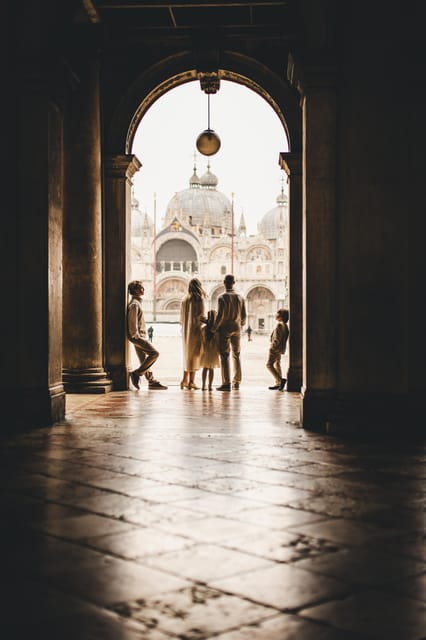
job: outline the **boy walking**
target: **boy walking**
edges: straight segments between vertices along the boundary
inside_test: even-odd
[[[276,390],[283,391],[287,379],[282,377],[281,362],[281,357],[285,352],[289,334],[288,322],[289,318],[289,313],[287,309],[278,309],[276,315],[277,324],[272,333],[270,339],[270,345],[268,358],[266,366],[273,376],[275,380],[275,385],[269,387],[270,390]]]

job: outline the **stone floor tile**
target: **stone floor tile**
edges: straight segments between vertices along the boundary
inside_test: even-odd
[[[122,618],[111,611],[80,602],[74,611],[70,609],[70,603],[76,600],[71,597],[62,594],[54,599],[51,594],[55,591],[50,589],[50,597],[45,604],[34,598],[34,593],[31,594],[33,605],[37,605],[38,612],[45,610],[45,616],[37,615],[35,621],[30,608],[26,608],[26,616],[21,616],[21,610],[16,611],[16,619],[7,621],[3,618],[1,627],[2,637],[8,640],[26,640],[30,638],[41,638],[45,640],[97,640],[170,640],[170,636],[156,630],[150,630],[140,623]],[[22,607],[22,596],[20,592],[18,599]]]
[[[288,506],[295,508],[335,517],[358,517],[373,512],[386,509],[387,505],[379,503],[374,503],[359,499],[349,496],[343,497],[336,495],[324,495],[316,497],[312,497],[308,499],[299,499],[288,502]]]
[[[338,476],[341,474],[348,472],[348,464],[346,463],[341,465],[330,462],[319,463],[315,462],[310,462],[302,464],[293,467],[293,471],[303,474],[323,477],[332,476]]]
[[[285,611],[293,611],[324,600],[344,596],[348,591],[347,585],[340,581],[297,568],[293,565],[280,564],[269,568],[249,572],[230,578],[212,581],[209,585],[215,588]]]
[[[20,495],[15,493],[4,496],[0,499],[0,508],[3,521],[15,524],[20,523],[28,523],[28,524],[46,521],[53,519],[63,519],[83,514],[84,512],[79,509],[45,501],[38,499]]]
[[[168,525],[170,531],[176,534],[189,537],[196,541],[203,542],[213,542],[228,541],[241,536],[242,532],[248,535],[252,533],[261,537],[264,533],[264,528],[253,524],[243,523],[235,519],[218,517],[205,517],[205,518],[192,521],[187,521]]]
[[[302,611],[300,615],[330,624],[341,629],[365,634],[367,638],[393,640],[421,640],[425,639],[426,619],[426,607],[421,603],[415,600],[381,591],[367,591],[351,595],[344,599],[325,603]]]
[[[203,499],[205,492],[195,488],[191,488],[176,484],[162,484],[162,485],[150,487],[141,487],[139,497],[145,500],[156,503],[169,502],[179,502],[181,503],[197,498]]]
[[[188,508],[177,507],[174,503],[160,503],[156,504],[151,504],[144,509],[149,513],[150,523],[155,524],[156,528],[164,530],[175,525],[189,523],[198,520],[206,519],[206,514],[199,511],[192,511]]]
[[[274,505],[270,506],[247,510],[242,511],[234,515],[235,519],[263,526],[269,529],[284,529],[298,526],[314,522],[319,522],[325,519],[325,516],[291,508],[284,506],[279,506]]]
[[[363,514],[363,520],[381,527],[400,530],[401,529],[408,531],[424,533],[426,516],[421,508],[417,510],[404,508],[403,507],[397,508],[393,507],[388,509],[371,510]]]
[[[163,554],[171,551],[183,549],[194,544],[192,540],[183,537],[161,532],[155,529],[144,527],[141,527],[111,535],[105,535],[90,538],[86,541],[89,546],[97,550],[106,552],[123,558],[132,559],[143,559],[152,555]]]
[[[194,586],[175,592],[167,593],[141,601],[125,602],[116,605],[113,609],[121,615],[126,615],[130,618],[171,634],[183,640],[199,640],[229,629],[237,628],[244,624],[260,621],[273,615],[271,609],[247,601],[203,586]]]
[[[421,601],[426,605],[426,572],[422,573],[422,574],[410,577],[406,579],[388,586],[386,589]]]
[[[189,500],[175,501],[176,506],[202,512],[210,515],[231,516],[240,511],[264,505],[261,501],[253,499],[247,499],[226,494],[205,493],[202,497]]]
[[[297,532],[274,530],[272,531],[266,531],[261,537],[257,534],[245,535],[231,540],[222,544],[230,548],[239,549],[247,553],[279,562],[285,562],[289,563],[294,562],[303,558],[312,557],[326,553],[331,553],[337,551],[339,547],[337,545],[325,540],[307,536]]]
[[[395,557],[366,548],[354,548],[342,549],[334,553],[298,561],[297,567],[347,581],[354,585],[380,586],[392,583],[413,575],[418,575],[426,568],[426,564],[410,558]]]
[[[270,486],[266,485],[256,488],[238,492],[234,494],[237,497],[265,502],[277,505],[286,505],[297,500],[305,500],[310,501],[312,498],[312,493],[308,491],[294,487],[290,487],[273,485]]]
[[[11,628],[20,621],[26,624],[35,624],[47,619],[84,612],[86,608],[85,602],[61,591],[36,579],[26,579],[16,580],[10,579],[6,582],[2,577],[0,582],[2,597],[2,609],[0,629],[7,626]]]
[[[59,573],[76,570],[76,568],[91,567],[93,572],[108,565],[114,559],[103,554],[76,543],[66,541],[31,530],[21,531],[14,530],[14,539],[10,540],[2,534],[0,541],[4,548],[8,548],[8,553],[4,555],[2,562],[2,569],[3,577],[7,575],[13,579],[28,576],[45,580],[50,576]]]
[[[64,572],[58,572],[49,578],[57,588],[75,595],[92,603],[107,606],[119,602],[130,600],[144,599],[166,591],[173,591],[186,587],[189,582],[173,576],[162,571],[131,562],[113,558],[109,560],[106,566],[97,567],[95,572],[93,565],[71,568]]]
[[[56,519],[50,519],[32,525],[37,529],[46,533],[70,540],[81,540],[98,536],[106,536],[112,533],[122,534],[135,527],[122,521],[93,514],[85,514],[71,517]]]
[[[123,474],[114,474],[107,477],[101,476],[96,481],[96,486],[100,488],[116,491],[118,490],[120,494],[124,494],[131,497],[140,497],[142,491],[148,488],[159,486],[162,486],[156,481],[145,477],[135,476],[130,476]]]
[[[151,557],[146,560],[145,564],[167,571],[182,577],[205,583],[209,581],[234,575],[262,567],[273,566],[273,563],[266,559],[247,554],[235,549],[228,549],[217,545],[205,544],[200,544],[184,550]]]
[[[99,515],[108,516],[128,522],[144,525],[152,522],[153,518],[149,510],[151,504],[140,499],[109,492],[103,492],[100,497],[93,497],[81,498],[74,502],[82,509],[95,513]]]
[[[424,534],[419,532],[407,533],[402,535],[388,536],[385,530],[385,535],[384,537],[373,540],[369,546],[373,550],[375,548],[380,551],[392,555],[398,555],[410,557],[424,562],[426,558],[426,538]]]
[[[196,483],[197,488],[212,492],[223,493],[231,493],[257,487],[258,483],[254,480],[250,480],[238,477],[228,477],[209,478]]]
[[[385,536],[386,532],[382,529],[368,524],[347,519],[330,519],[320,522],[310,523],[291,527],[293,531],[317,538],[322,538],[340,544],[344,544],[350,546],[356,546],[369,543],[375,538],[382,540]],[[400,532],[388,531],[388,535],[395,535]]]
[[[236,630],[228,632],[215,636],[215,640],[367,640],[366,636],[340,630],[314,622],[304,620],[296,616],[288,614],[282,614],[278,616],[261,622],[256,624],[244,626]]]

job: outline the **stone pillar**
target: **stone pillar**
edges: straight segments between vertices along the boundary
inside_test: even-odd
[[[64,222],[64,293],[63,326],[64,331],[63,352],[64,365],[63,378],[66,391],[74,393],[106,393],[112,389],[112,383],[105,373],[103,359],[102,294],[103,290],[102,247],[101,177],[99,79],[99,65],[97,52],[82,47],[80,64],[76,65],[80,84],[68,105],[66,135],[66,202]]]
[[[319,56],[310,58],[305,64],[298,66],[290,55],[288,71],[290,81],[296,85],[301,95],[303,134],[302,162],[303,168],[303,219],[302,228],[303,264],[303,368],[301,419],[303,427],[313,429],[323,429],[334,404],[336,393],[336,340],[337,322],[336,289],[336,135],[337,121],[335,71],[333,66]]]
[[[289,367],[287,373],[287,390],[292,391],[300,391],[302,384],[302,331],[303,323],[302,300],[302,274],[303,270],[302,251],[302,186],[301,153],[282,152],[280,156],[280,166],[287,173],[289,186],[289,263],[288,267],[289,279],[289,302],[290,328],[291,336],[289,340]]]
[[[127,300],[127,287],[131,271],[131,189],[133,175],[140,169],[141,163],[134,154],[109,156],[105,161],[105,346],[105,361],[107,370],[114,383],[114,390],[124,390],[128,388],[128,343],[126,334],[125,315]]]
[[[18,252],[10,259],[16,270],[12,277],[17,297],[9,300],[9,308],[7,312],[16,325],[16,334],[2,334],[5,345],[5,362],[9,361],[6,354],[11,351],[17,367],[16,375],[9,369],[10,378],[5,383],[8,397],[2,407],[7,428],[11,426],[8,415],[8,403],[11,402],[12,423],[24,428],[49,425],[63,418],[65,414],[65,394],[62,381],[62,224],[63,190],[63,125],[62,110],[51,99],[46,90],[45,78],[26,78],[21,78],[21,94],[16,103],[19,115],[19,135],[17,141],[20,151],[21,164],[18,168],[18,190],[15,194],[16,213],[8,212],[8,216],[16,216],[18,245],[11,245]]]

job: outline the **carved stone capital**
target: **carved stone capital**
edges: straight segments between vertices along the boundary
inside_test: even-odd
[[[287,174],[287,176],[302,175],[302,153],[286,152],[280,152],[279,157],[279,164],[282,170],[284,170]]]
[[[126,178],[130,181],[135,174],[143,166],[135,154],[124,154],[122,155],[108,156],[105,161],[107,173],[110,177],[117,178]]]
[[[288,54],[287,77],[289,81],[298,91],[302,98],[307,94],[311,92],[323,89],[330,89],[335,87],[337,70],[335,61],[331,54],[325,53],[311,53],[307,55],[297,55],[291,52]]]
[[[218,71],[198,71],[197,76],[200,82],[201,89],[207,94],[214,94],[219,90],[220,86],[220,79]]]

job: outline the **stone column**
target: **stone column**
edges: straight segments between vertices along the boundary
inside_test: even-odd
[[[290,55],[288,71],[290,81],[296,85],[301,95],[303,126],[303,147],[302,152],[303,174],[303,311],[303,369],[301,421],[305,428],[323,429],[335,401],[336,389],[336,342],[337,320],[336,291],[336,134],[337,121],[335,71],[333,66],[318,54],[299,66]]]
[[[141,164],[135,155],[128,154],[107,157],[105,161],[105,318],[105,360],[107,370],[114,383],[114,390],[124,390],[128,388],[128,345],[125,322],[125,313],[127,301],[127,285],[130,278],[131,268],[131,189],[133,176],[140,169]]]
[[[62,220],[63,194],[63,125],[62,110],[48,95],[45,77],[41,77],[36,69],[33,77],[21,78],[20,94],[16,101],[19,125],[16,143],[20,151],[20,164],[17,168],[18,189],[14,194],[15,200],[14,209],[6,214],[16,220],[19,244],[15,245],[10,239],[10,265],[15,269],[10,281],[14,283],[16,297],[8,298],[8,315],[14,324],[16,333],[3,334],[4,347],[3,364],[9,363],[8,353],[14,358],[13,368],[7,369],[9,376],[1,385],[7,396],[2,406],[5,429],[15,425],[26,428],[49,425],[63,418],[65,414],[65,394],[62,382]]]
[[[63,357],[64,363],[63,378],[66,391],[74,393],[106,393],[112,389],[112,383],[105,373],[103,359],[102,294],[103,290],[102,247],[101,177],[99,79],[99,66],[97,53],[87,48],[81,50],[81,59],[76,67],[80,83],[68,106],[66,134],[66,202],[64,222],[64,260]]]
[[[303,323],[302,300],[302,274],[303,270],[302,251],[302,184],[301,153],[282,152],[280,156],[280,166],[287,173],[289,186],[289,263],[288,267],[289,279],[289,308],[291,337],[289,341],[289,367],[287,373],[287,390],[292,391],[300,391],[302,384],[302,331]]]

